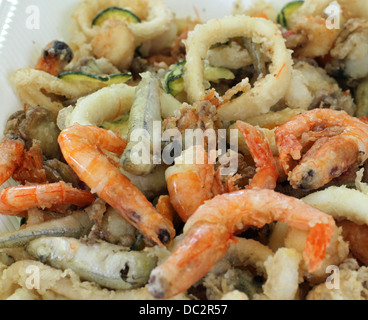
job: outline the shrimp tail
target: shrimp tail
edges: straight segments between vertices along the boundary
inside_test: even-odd
[[[307,262],[308,266],[308,271],[311,273],[319,268],[325,256],[327,248],[331,238],[334,231],[333,225],[329,224],[316,224],[311,230],[308,235],[303,253],[303,259]]]
[[[176,250],[168,259],[165,263],[165,268],[158,267],[152,271],[149,282],[149,291],[155,298],[163,298],[172,297],[188,289],[188,284],[199,281],[205,274],[209,270],[208,266],[214,266],[226,253],[232,243],[228,240],[233,236],[223,227],[219,233],[218,226],[208,223],[203,225],[199,224],[191,229],[180,243]],[[184,271],[178,273],[178,269]]]
[[[189,218],[184,227],[184,235],[169,258],[162,264],[157,267],[152,271],[148,288],[150,293],[157,298],[167,298],[172,297],[188,289],[210,271],[213,267],[226,253],[234,238],[234,234],[243,230],[246,226],[251,225],[259,228],[274,221],[279,221],[301,230],[309,232],[303,255],[308,265],[308,271],[312,272],[319,268],[325,257],[327,248],[330,244],[333,232],[336,226],[332,217],[300,200],[266,189],[248,189],[226,194],[219,195],[200,206],[193,215]]]
[[[237,126],[239,130],[243,136],[248,146],[252,156],[256,164],[257,168],[256,174],[251,181],[248,187],[250,189],[255,188],[275,190],[278,177],[278,170],[277,165],[270,148],[269,143],[262,131],[251,125],[241,121],[237,121]]]
[[[176,234],[171,221],[161,215],[134,184],[125,176],[120,171],[120,169],[110,162],[104,151],[107,151],[118,154],[122,154],[127,144],[126,141],[117,136],[112,132],[93,126],[84,126],[76,124],[60,132],[58,140],[59,144],[65,159],[78,176],[83,181],[91,188],[92,192],[96,194],[110,205],[121,215],[146,236],[146,238],[154,244],[162,246],[170,242]]]
[[[0,144],[0,155],[1,153],[0,162],[0,185],[7,181],[13,174],[16,169],[22,165],[23,159],[24,145],[25,147],[24,141],[16,135],[6,135],[3,139]]]

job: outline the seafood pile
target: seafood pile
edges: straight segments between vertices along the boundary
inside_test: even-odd
[[[19,217],[21,222],[18,230],[0,235],[0,299],[68,299],[311,300],[333,299],[366,300],[368,296],[368,172],[368,2],[364,0],[317,0],[291,1],[280,10],[263,1],[258,1],[245,11],[238,2],[231,16],[204,21],[198,17],[178,18],[162,0],[82,0],[73,13],[68,43],[56,40],[47,44],[35,64],[16,71],[10,80],[23,108],[9,117],[0,144],[0,185],[12,181],[14,186],[0,189],[0,214]]]

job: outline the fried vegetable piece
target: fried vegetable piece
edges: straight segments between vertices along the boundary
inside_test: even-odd
[[[110,7],[108,8],[100,11],[92,21],[92,25],[102,26],[108,19],[117,19],[126,22],[127,24],[132,23],[139,23],[142,21],[139,17],[129,10],[123,8],[117,7]]]

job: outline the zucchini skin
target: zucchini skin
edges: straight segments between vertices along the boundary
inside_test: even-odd
[[[164,88],[166,92],[174,96],[174,97],[184,90],[184,82],[183,77],[184,69],[186,61],[185,60],[180,62],[179,62],[172,66],[171,65],[169,70],[170,70],[165,77],[164,82]]]
[[[293,1],[289,3],[286,4],[281,10],[277,17],[277,23],[281,25],[282,27],[287,28],[288,28],[287,18],[296,10],[302,6],[304,2],[304,0],[296,0],[298,1]]]
[[[184,90],[184,82],[183,77],[186,61],[184,60],[170,66],[169,71],[166,75],[164,81],[164,87],[165,91],[175,97]],[[207,64],[205,64],[204,76],[206,80],[213,82],[217,82],[224,79],[226,80],[235,78],[234,74],[230,70],[225,68],[215,67],[210,66]]]
[[[92,26],[100,26],[107,20],[113,18],[121,20],[126,22],[133,23],[140,23],[141,21],[139,17],[137,16],[132,12],[126,9],[118,7],[110,7],[101,11],[100,11],[92,21]]]
[[[129,73],[125,73],[106,75],[107,76],[97,75],[91,74],[79,71],[66,71],[68,72],[63,72],[58,75],[58,78],[67,81],[81,81],[100,82],[104,83],[107,85],[117,84],[126,82],[132,78],[132,75]]]

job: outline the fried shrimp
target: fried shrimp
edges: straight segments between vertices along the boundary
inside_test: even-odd
[[[194,148],[186,150],[183,154],[184,158],[193,152],[195,155],[196,159],[204,160],[202,164],[177,164],[171,167],[166,170],[166,180],[171,202],[181,218],[185,222],[197,209],[201,205],[207,200],[211,199],[216,195],[232,191],[222,184],[219,177],[219,170],[216,171],[214,163],[209,163],[208,154],[199,145]],[[278,178],[278,171],[275,160],[271,151],[268,141],[262,131],[244,122],[238,121],[237,125],[245,140],[256,164],[257,171],[247,188],[274,189]],[[232,178],[231,176],[227,181]]]
[[[0,186],[9,179],[17,168],[21,165],[23,158],[24,147],[24,143],[22,139],[15,135],[6,135],[0,143]]]
[[[36,64],[35,69],[43,71],[55,76],[56,76],[63,71],[66,65],[72,61],[74,55],[70,47],[65,43],[61,41],[53,41],[48,44],[44,49]]]
[[[165,173],[171,203],[182,220],[186,222],[189,218],[197,209],[201,205],[207,200],[212,198],[219,193],[219,187],[215,178],[215,165],[208,163],[208,156],[202,147],[196,146],[193,148],[188,149],[182,153],[184,158],[190,154],[195,154],[196,158],[201,154],[203,160],[203,164],[176,164],[168,168]]]
[[[48,208],[56,206],[73,204],[79,207],[83,207],[92,203],[96,199],[89,191],[76,189],[69,185],[63,182],[58,183],[37,185],[11,187],[1,190],[0,195],[0,210],[1,214],[17,216],[25,216],[27,210],[35,207]]]
[[[298,115],[279,127],[275,132],[275,136],[280,155],[280,165],[288,176],[291,184],[295,189],[304,189],[308,190],[317,189],[331,181],[333,178],[338,177],[354,165],[361,165],[368,157],[368,126],[358,119],[348,115],[347,113],[328,109],[315,109],[304,114]],[[293,161],[300,161],[298,165],[294,168],[292,166]],[[310,147],[311,148],[303,155],[304,149]],[[314,145],[310,146],[314,141]]]
[[[61,132],[58,141],[65,159],[77,174],[81,180],[85,182],[95,193],[109,204],[149,239],[154,243],[160,245],[169,243],[175,235],[175,231],[170,221],[160,215],[153,206],[131,181],[123,175],[115,165],[110,162],[108,158],[101,150],[104,150],[121,155],[126,147],[126,141],[120,138],[113,133],[93,126],[83,126],[76,124]]]
[[[272,189],[271,190],[275,189],[278,177],[278,170],[277,165],[272,152],[269,146],[269,143],[262,131],[248,124],[241,121],[237,121],[237,126],[239,130],[242,134],[248,146],[257,167],[257,171],[256,174],[251,181],[248,188]]]
[[[299,229],[309,231],[303,254],[303,257],[307,264],[310,272],[316,270],[322,262],[336,226],[332,217],[306,204],[300,200],[283,195],[270,190],[244,190],[228,194],[217,196],[200,207],[188,221],[184,228],[184,236],[170,257],[161,265],[152,271],[149,283],[149,291],[155,298],[168,298],[186,290],[203,277],[226,253],[230,245],[234,241],[233,234],[248,225],[261,227],[274,221],[281,221]]]

